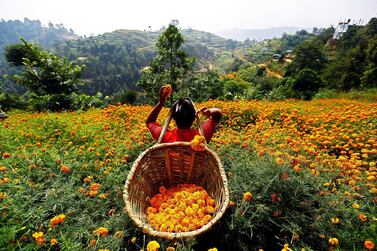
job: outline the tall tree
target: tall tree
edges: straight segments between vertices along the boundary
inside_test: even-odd
[[[194,64],[194,58],[188,57],[188,54],[182,48],[184,41],[184,39],[176,26],[170,25],[159,38],[156,45],[157,49],[157,54],[152,61],[149,67],[145,68],[142,72],[141,80],[137,83],[146,91],[148,101],[155,102],[159,88],[165,84],[170,83],[175,91],[178,91],[183,88],[187,74],[192,71]]]

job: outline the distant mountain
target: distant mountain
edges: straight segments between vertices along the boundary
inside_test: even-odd
[[[215,33],[216,34],[222,37],[239,41],[243,41],[247,39],[252,40],[259,40],[275,38],[279,38],[281,37],[283,33],[292,34],[293,34],[300,30],[304,29],[311,32],[312,30],[311,28],[289,27],[273,27],[275,28],[261,29],[229,29],[220,31]]]

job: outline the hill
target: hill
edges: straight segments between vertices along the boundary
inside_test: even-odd
[[[0,40],[0,51],[7,44],[19,42],[18,38],[22,36],[27,40],[41,45],[47,49],[78,63],[87,65],[83,75],[85,84],[81,89],[88,94],[94,94],[98,92],[109,95],[128,89],[137,89],[136,84],[140,77],[140,71],[149,64],[155,54],[155,45],[158,38],[165,29],[156,31],[118,30],[96,36],[80,37],[74,34],[72,30],[68,31],[63,25],[55,25],[51,24],[47,27],[42,27],[39,21],[31,21],[25,18],[24,22],[18,21],[10,21],[1,23],[6,31],[6,39]],[[229,39],[225,39],[211,33],[189,29],[182,29],[181,32],[185,39],[184,48],[189,55],[196,58],[195,71],[205,71],[209,69],[215,69],[223,71],[227,63],[233,62],[232,50],[238,47],[242,44]],[[3,90],[22,93],[23,89],[4,79]],[[0,63],[3,67],[0,76],[6,73],[15,72],[2,59]]]

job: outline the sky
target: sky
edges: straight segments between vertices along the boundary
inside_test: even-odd
[[[356,20],[363,19],[366,24],[371,17],[377,17],[377,0],[192,0],[188,1],[178,0],[0,0],[0,19],[9,20],[22,20],[26,17],[33,20],[39,19],[45,26],[50,22],[57,24],[63,23],[66,28],[73,29],[77,35],[95,35],[120,29],[150,30],[157,30],[169,24],[171,20],[178,19],[180,28],[191,28],[215,33],[227,29],[261,29],[284,26],[306,28],[316,27],[321,28],[337,25],[338,21],[347,19]]]

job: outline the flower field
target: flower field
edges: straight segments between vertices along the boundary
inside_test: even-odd
[[[223,218],[208,232],[194,239],[182,240],[174,243],[145,235],[135,227],[125,212],[122,197],[124,184],[133,162],[142,151],[154,144],[145,125],[145,120],[151,110],[152,106],[134,106],[122,105],[86,111],[59,113],[36,113],[14,112],[6,119],[0,122],[0,250],[147,250],[148,243],[160,246],[160,250],[207,250],[215,248],[219,250],[343,250],[373,250],[377,242],[377,104],[343,99],[323,99],[308,102],[291,100],[278,102],[258,101],[209,101],[196,106],[217,107],[222,108],[224,116],[209,146],[220,156],[228,177],[231,202]],[[159,118],[161,123],[169,111],[165,108]]]

